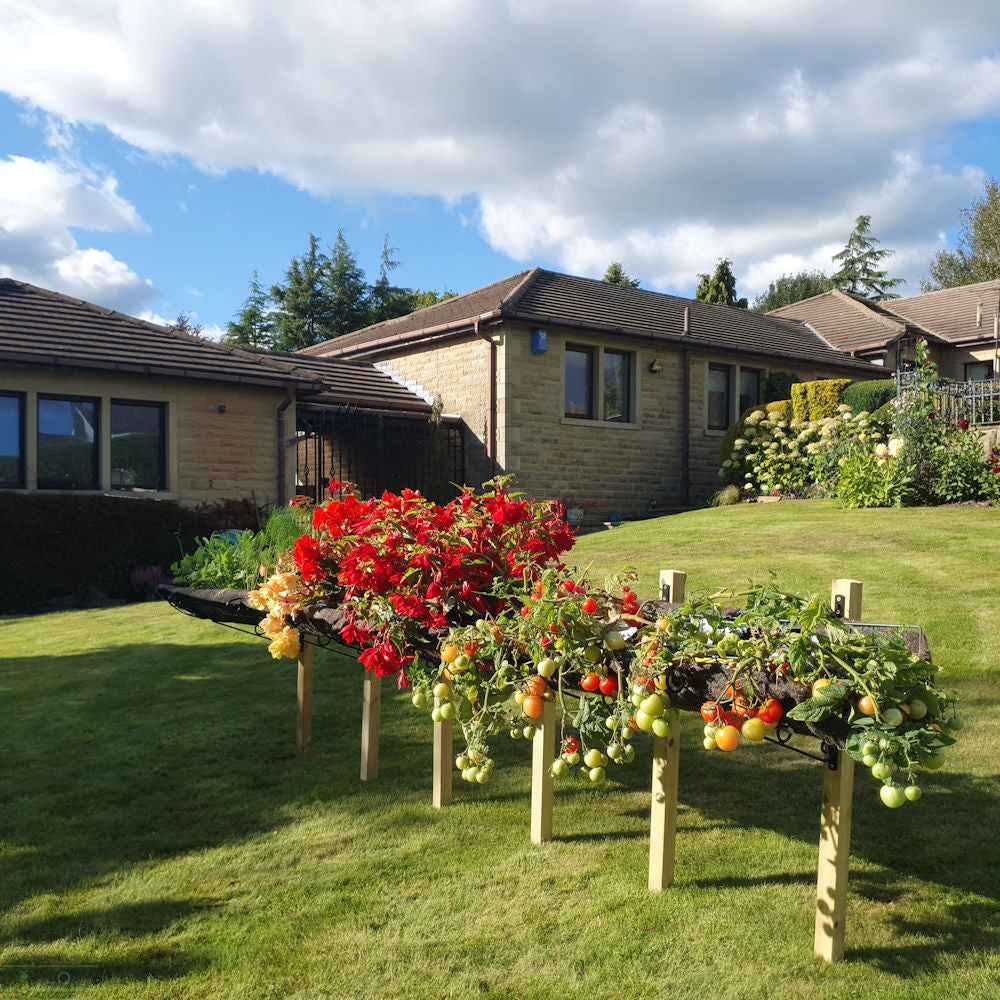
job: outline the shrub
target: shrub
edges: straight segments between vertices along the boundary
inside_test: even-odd
[[[791,389],[791,399],[794,419],[803,420],[807,420],[809,410],[807,397],[805,383],[795,383]]]
[[[713,495],[709,502],[710,506],[716,507],[737,504],[740,500],[740,491],[738,486],[734,484],[729,484]]]
[[[847,507],[858,508],[883,507],[900,507],[908,505],[913,495],[904,460],[892,455],[879,456],[876,451],[863,445],[853,445],[847,455],[841,458],[840,476],[837,487],[837,495]]]
[[[873,414],[881,407],[888,403],[895,397],[896,387],[894,379],[881,379],[855,382],[850,384],[843,393],[843,403],[851,407],[852,412],[866,411]]]
[[[851,383],[850,379],[822,379],[793,386],[793,399],[794,415],[797,419],[810,420],[818,420],[835,416],[843,400],[844,392]],[[804,400],[804,412],[800,412],[803,408]]]
[[[786,372],[772,372],[767,375],[764,384],[764,396],[763,401],[767,403],[777,400],[790,400],[792,386],[796,381],[796,375]]]

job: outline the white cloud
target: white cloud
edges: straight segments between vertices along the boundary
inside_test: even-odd
[[[77,124],[100,125],[149,154],[187,157],[211,173],[245,167],[270,172],[316,194],[431,194],[451,203],[470,196],[479,203],[478,223],[490,244],[520,262],[550,260],[569,270],[598,275],[612,258],[655,287],[683,290],[722,256],[732,257],[744,294],[760,291],[778,268],[829,267],[829,251],[843,245],[857,215],[871,214],[875,235],[897,251],[892,266],[915,286],[942,228],[956,224],[959,210],[981,189],[983,173],[976,165],[940,165],[937,152],[956,120],[1000,118],[1000,59],[992,42],[1000,28],[1000,8],[991,0],[970,0],[953,9],[929,0],[897,0],[834,11],[817,0],[706,0],[694,6],[623,0],[610,15],[606,3],[563,0],[474,4],[455,0],[390,5],[386,0],[299,0],[294,17],[268,0],[6,0],[7,17],[0,45],[0,89]],[[92,213],[129,227],[128,206],[111,186],[89,186]]]

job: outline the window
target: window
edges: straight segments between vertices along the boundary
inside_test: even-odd
[[[707,425],[708,429],[725,430],[730,426],[732,406],[732,365],[709,364],[708,368],[707,391]]]
[[[0,488],[23,488],[25,484],[24,439],[25,396],[20,393],[0,393]]]
[[[983,381],[993,379],[993,367],[991,362],[987,361],[981,361],[965,364],[965,381]]]
[[[634,412],[633,389],[635,354],[631,352],[591,346],[567,344],[565,352],[565,400],[564,415],[568,418],[627,423],[632,421]]]
[[[739,413],[741,414],[749,408],[761,402],[761,389],[763,377],[763,372],[756,369],[740,368],[740,386]]]
[[[593,388],[594,348],[567,345],[565,361],[565,417],[593,419],[594,415],[593,400]]]
[[[112,400],[110,407],[110,437],[111,489],[138,489],[165,490],[165,404],[121,401]]]
[[[40,395],[38,399],[37,484],[39,489],[95,490],[99,488],[98,447],[99,437],[99,401],[95,399],[46,397]]]

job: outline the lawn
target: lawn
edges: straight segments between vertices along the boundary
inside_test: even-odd
[[[260,639],[183,616],[161,603],[0,621],[3,768],[0,777],[0,997],[189,998],[679,998],[952,998],[994,1000],[1000,995],[1000,760],[994,719],[1000,700],[1000,562],[990,548],[1000,536],[1000,510],[968,508],[849,512],[816,500],[709,510],[620,527],[581,539],[572,556],[597,578],[630,562],[640,573],[642,596],[653,596],[660,567],[687,570],[689,590],[763,579],[772,570],[786,589],[827,594],[833,577],[861,578],[870,620],[923,624],[945,685],[960,692],[967,725],[946,769],[926,777],[923,801],[891,812],[878,803],[878,784],[858,768],[846,960],[831,967],[812,957],[821,766],[767,745],[725,755],[701,750],[701,720],[684,715],[676,884],[658,896],[646,892],[650,744],[637,740],[638,760],[597,790],[572,779],[556,787],[555,842],[536,848],[528,840],[529,749],[498,738],[493,782],[483,787],[456,782],[454,807],[431,809],[431,724],[387,685],[383,701],[381,770],[377,783],[358,778],[361,668],[329,649],[317,653],[312,755],[295,758],[295,665],[271,662]],[[59,963],[92,982],[68,987],[42,982]]]

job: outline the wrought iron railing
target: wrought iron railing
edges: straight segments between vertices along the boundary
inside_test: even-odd
[[[918,385],[917,373],[911,371],[896,373],[897,396],[914,391],[926,395],[933,401],[935,408],[943,418],[956,421],[966,419],[972,425],[1000,424],[1000,379],[964,382],[952,382],[945,380],[935,380],[923,386]]]

